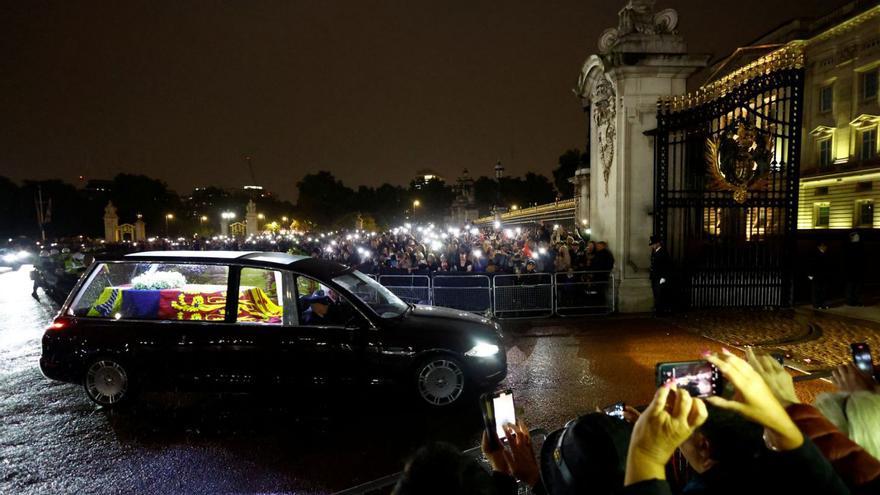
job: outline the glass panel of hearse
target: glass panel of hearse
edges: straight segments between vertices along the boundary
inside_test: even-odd
[[[92,318],[124,320],[168,320],[175,321],[224,322],[228,289],[229,267],[225,265],[192,263],[137,262],[102,263],[95,268],[71,305],[70,312],[75,316]],[[239,300],[243,297],[240,291]]]

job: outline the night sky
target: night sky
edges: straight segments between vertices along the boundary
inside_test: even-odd
[[[452,180],[465,167],[474,175],[491,175],[494,163],[500,158],[511,175],[532,171],[549,175],[563,150],[583,146],[584,122],[578,100],[571,94],[582,62],[595,51],[599,33],[615,25],[622,1],[544,0],[269,1],[3,1],[0,16],[0,173],[18,181],[28,178],[110,178],[118,172],[137,172],[163,179],[180,193],[199,185],[239,186],[251,182],[242,156],[253,154],[257,180],[286,199],[295,199],[295,184],[305,173],[328,169],[349,185],[407,184],[416,169],[431,168]],[[721,56],[793,17],[817,15],[847,2],[843,0],[742,0],[730,2],[658,0],[657,8],[674,7],[680,12],[679,28],[692,50]]]

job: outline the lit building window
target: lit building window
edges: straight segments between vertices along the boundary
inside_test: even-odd
[[[861,78],[861,95],[863,100],[875,99],[878,95],[878,72],[877,69],[862,73]]]
[[[819,111],[823,113],[832,111],[833,99],[833,85],[828,85],[820,88],[819,93]]]
[[[814,228],[828,228],[830,224],[830,203],[826,202],[819,203],[814,203]]]
[[[860,131],[860,139],[859,158],[864,161],[872,159],[876,156],[877,140],[877,127],[871,129]]]
[[[874,222],[874,204],[873,200],[858,200],[855,204],[855,218],[854,224],[859,227],[872,227]]]
[[[830,138],[819,141],[819,163],[820,167],[829,167],[832,163],[832,140]]]

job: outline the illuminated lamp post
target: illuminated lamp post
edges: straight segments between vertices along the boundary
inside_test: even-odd
[[[174,215],[171,213],[167,213],[165,216],[165,237],[167,238],[169,235],[169,222],[174,219]]]

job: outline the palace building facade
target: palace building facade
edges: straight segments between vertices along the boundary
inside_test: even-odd
[[[803,111],[797,225],[799,230],[822,229],[880,229],[880,214],[875,210],[880,201],[880,141],[877,134],[880,121],[880,101],[878,87],[880,76],[880,6],[876,2],[855,1],[823,17],[807,21],[795,20],[783,25],[746,47],[741,48],[711,68],[707,83],[720,78],[745,64],[796,43],[803,44],[805,74],[804,78]]]

